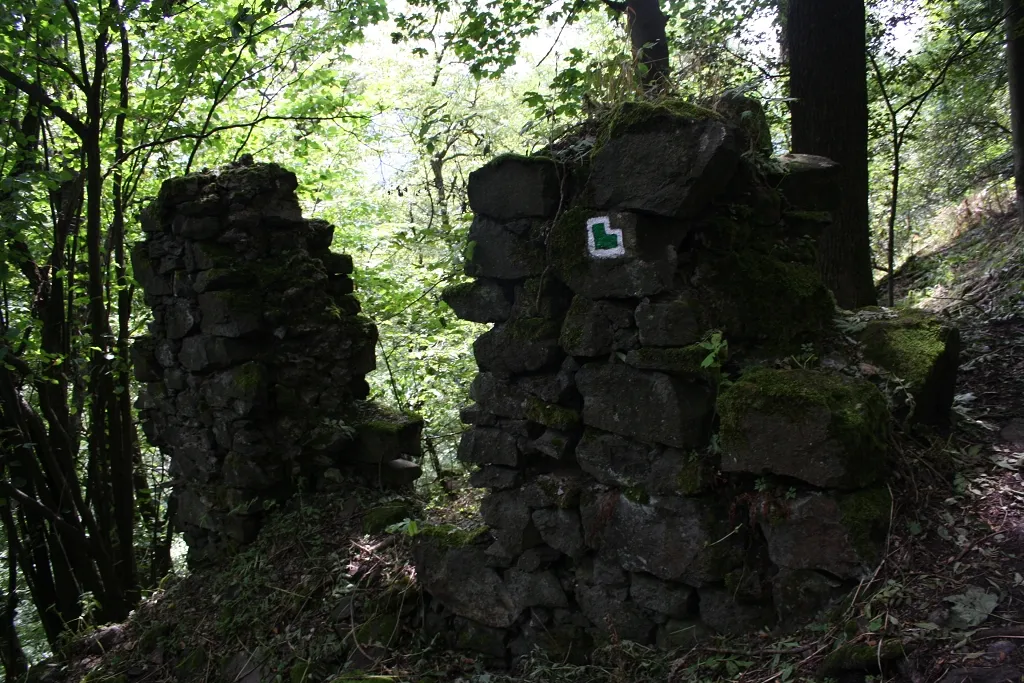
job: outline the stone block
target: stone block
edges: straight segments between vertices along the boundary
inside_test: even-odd
[[[485,280],[476,281],[454,285],[444,288],[440,299],[449,306],[459,319],[483,323],[507,321],[510,315],[512,304],[505,287],[495,281]]]
[[[713,397],[708,387],[699,383],[681,381],[663,373],[637,370],[626,365],[593,363],[584,366],[576,375],[576,384],[584,399],[583,422],[587,425],[643,441],[663,444],[680,448],[692,448],[702,445],[709,427]]]
[[[470,174],[468,188],[469,203],[474,212],[499,220],[553,216],[560,206],[563,171],[550,159],[509,154],[498,157]]]
[[[761,521],[761,527],[768,544],[768,552],[772,562],[781,568],[794,570],[809,569],[823,571],[843,579],[860,579],[870,574],[878,560],[886,538],[890,516],[891,499],[886,488],[876,487],[846,494],[809,493],[787,502],[784,516]]]
[[[636,347],[638,342],[637,331],[633,323],[633,307],[626,303],[603,300],[596,301],[577,296],[573,300],[563,322],[559,340],[564,351],[572,356],[593,357],[606,356],[613,351],[628,351]]]
[[[532,520],[541,537],[547,545],[562,552],[571,557],[579,557],[585,550],[580,519],[578,511],[554,508],[535,510],[532,514]]]
[[[746,373],[724,392],[718,402],[723,472],[769,473],[797,478],[818,487],[855,489],[876,481],[885,474],[889,414],[884,395],[868,381],[806,370],[782,370],[761,369]]]
[[[474,355],[481,370],[502,373],[522,373],[535,372],[556,367],[563,361],[564,354],[558,342],[559,326],[553,321],[541,318],[520,318],[497,324],[489,331],[477,338],[473,345]]]
[[[687,297],[653,302],[649,299],[644,299],[636,309],[635,316],[640,341],[644,346],[681,347],[692,344],[700,340],[703,333],[697,317],[697,308]]]
[[[653,295],[674,288],[678,261],[678,249],[689,229],[687,224],[646,215],[622,212],[608,212],[577,206],[559,215],[547,238],[547,259],[556,274],[578,295],[590,299],[613,298],[636,298]]]
[[[261,296],[256,292],[236,290],[205,292],[197,297],[202,317],[201,328],[204,333],[216,336],[237,338],[259,330],[262,325],[262,313],[263,305]]]
[[[692,615],[696,610],[696,591],[692,587],[682,584],[664,581],[648,574],[640,573],[635,573],[631,575],[630,590],[630,598],[638,605],[652,612],[662,614],[681,619]]]
[[[533,235],[535,231],[531,220],[522,220],[507,225],[482,215],[477,215],[471,225],[468,240],[474,244],[472,252],[465,265],[466,275],[472,277],[514,280],[541,275],[545,268],[543,242]]]
[[[739,162],[740,151],[735,128],[713,119],[694,121],[681,118],[674,122],[663,124],[651,130],[627,131],[611,139],[596,152],[592,162],[586,191],[597,208],[634,211],[672,218],[686,218],[699,214],[726,188]]]
[[[462,435],[458,450],[458,459],[465,464],[492,465],[499,465],[515,468],[520,467],[520,454],[515,437],[503,430],[491,427],[473,427]]]
[[[745,633],[774,625],[775,618],[770,605],[739,603],[727,589],[719,587],[706,587],[698,590],[700,615],[701,621],[719,634],[734,635]]]
[[[891,372],[905,382],[913,398],[913,408],[900,410],[897,415],[915,422],[939,426],[948,424],[955,391],[960,347],[959,330],[929,313],[921,310],[901,310],[895,318],[884,317],[868,322],[856,336],[863,345],[865,359]]]

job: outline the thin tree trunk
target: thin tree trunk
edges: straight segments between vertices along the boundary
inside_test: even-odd
[[[868,123],[865,39],[865,12],[863,0],[788,0],[786,25],[789,47],[791,110],[792,151],[827,156],[841,165],[842,202],[836,220],[825,230],[819,242],[819,270],[841,306],[851,308],[874,304],[876,299],[872,276],[868,202],[868,170],[867,157]]]
[[[1006,36],[1006,49],[1014,164],[1014,175],[1018,215],[1021,225],[1024,225],[1024,0],[1004,0]]]
[[[19,601],[17,590],[19,554],[18,555],[17,532],[14,524],[9,501],[0,506],[0,517],[2,517],[5,535],[8,540],[7,549],[7,563],[8,575],[6,596],[3,613],[0,617],[0,661],[3,665],[6,683],[14,683],[28,671],[28,663],[19,638],[15,624]],[[13,538],[15,543],[8,542]]]

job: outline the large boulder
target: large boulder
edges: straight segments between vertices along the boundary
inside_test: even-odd
[[[909,416],[912,421],[935,425],[947,424],[955,392],[960,345],[959,331],[931,314],[918,310],[902,310],[897,317],[869,321],[858,336],[864,347],[864,355],[867,360],[888,370],[904,381],[913,398],[914,406]]]
[[[797,478],[818,487],[857,489],[879,480],[885,471],[889,414],[885,398],[875,386],[867,381],[812,371],[759,369],[745,374],[718,397],[722,454],[721,469],[726,472],[767,473]]]
[[[576,384],[584,399],[583,422],[587,425],[643,441],[659,443],[680,448],[691,448],[701,444],[707,431],[713,400],[711,389],[701,383],[684,381],[663,373],[643,371],[624,365],[595,363],[586,365],[576,374]]]

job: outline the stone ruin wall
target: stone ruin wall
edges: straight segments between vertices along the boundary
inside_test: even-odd
[[[275,165],[248,163],[166,181],[141,218],[145,237],[132,251],[134,273],[154,314],[147,333],[132,345],[136,377],[143,385],[138,404],[143,430],[151,443],[170,455],[175,523],[188,544],[190,564],[220,559],[256,537],[268,502],[281,502],[299,490],[327,490],[343,485],[343,474],[355,471],[375,484],[403,487],[419,477],[421,419],[391,414],[364,400],[370,391],[363,375],[374,369],[377,331],[353,295],[352,258],[330,251],[334,227],[325,221],[304,219],[296,196],[296,175]]]
[[[482,529],[432,528],[420,535],[416,551],[417,575],[434,602],[425,626],[450,644],[500,659],[542,647],[558,658],[584,658],[595,643],[613,636],[668,647],[690,644],[710,633],[736,633],[808,618],[872,570],[889,523],[890,499],[884,484],[889,414],[885,397],[870,381],[840,373],[777,367],[806,343],[820,344],[832,332],[835,304],[816,272],[816,239],[839,202],[834,163],[801,155],[768,162],[741,127],[714,116],[677,116],[664,109],[640,105],[622,108],[589,139],[595,149],[574,161],[502,156],[470,175],[469,198],[474,214],[466,272],[473,281],[447,289],[443,297],[462,319],[495,324],[473,344],[479,372],[472,384],[458,458],[475,469],[470,483],[488,490],[481,504]],[[723,365],[736,379],[725,387]]]

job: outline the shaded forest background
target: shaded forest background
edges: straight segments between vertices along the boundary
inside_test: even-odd
[[[595,1],[475,0],[237,2],[10,0],[0,10],[0,236],[0,469],[0,601],[0,659],[10,680],[86,625],[121,619],[171,570],[175,558],[166,456],[150,447],[135,420],[131,341],[149,322],[127,255],[140,233],[138,215],[167,178],[251,156],[296,171],[306,214],[338,225],[334,247],[355,257],[359,299],[381,331],[372,398],[423,413],[429,479],[450,478],[462,425],[457,417],[474,370],[469,345],[483,327],[457,320],[437,299],[443,288],[460,280],[470,222],[465,189],[469,172],[498,153],[538,151],[608,103],[644,97],[621,20]],[[845,13],[830,14],[812,0],[675,0],[666,4],[675,94],[713,107],[726,89],[764,101],[775,151],[819,152],[842,160],[864,202],[852,201],[837,238],[836,295],[846,307],[874,302],[876,283],[908,257],[956,231],[961,215],[991,207],[1010,210],[1015,192],[1011,87],[1020,3],[1013,0],[847,0],[831,4]],[[847,146],[832,150],[821,141],[835,138]]]

